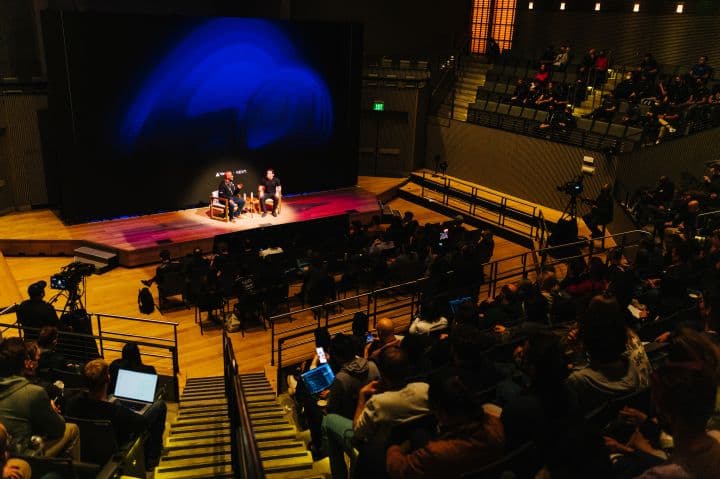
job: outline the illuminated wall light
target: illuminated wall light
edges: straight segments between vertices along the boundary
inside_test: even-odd
[[[600,2],[596,2],[594,8],[595,11],[600,11],[601,9],[601,4]]]
[[[681,14],[683,13],[684,9],[684,4],[680,3],[678,3],[676,9],[676,13]]]
[[[560,5],[560,10],[565,10],[566,6],[566,3],[565,2],[561,2]]]
[[[635,3],[633,6],[633,11],[634,13],[638,13],[640,10],[640,3]]]
[[[528,10],[533,10],[534,8],[534,2],[532,1],[531,0],[528,4]]]

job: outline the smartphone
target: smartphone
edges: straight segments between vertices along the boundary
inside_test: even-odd
[[[373,337],[372,333],[368,332],[366,336],[366,343],[370,343],[374,341],[374,337]]]
[[[316,350],[317,355],[321,364],[327,363],[327,359],[323,348],[321,347],[317,347]]]

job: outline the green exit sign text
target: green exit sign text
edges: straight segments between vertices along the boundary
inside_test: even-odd
[[[377,100],[373,102],[373,111],[384,111],[384,101],[381,101]]]

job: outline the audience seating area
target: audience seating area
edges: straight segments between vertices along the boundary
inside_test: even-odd
[[[618,152],[627,152],[640,145],[650,144],[674,137],[686,135],[720,125],[720,80],[708,79],[697,85],[689,84],[695,81],[688,72],[689,66],[659,66],[649,81],[638,65],[616,65],[601,74],[592,68],[583,70],[583,65],[568,64],[554,70],[551,63],[503,58],[488,71],[484,85],[478,88],[475,103],[469,105],[468,122],[598,150],[612,149]],[[573,109],[588,110],[587,114],[579,115],[576,111],[570,125],[559,128],[553,123],[552,110],[560,110],[569,104]],[[546,79],[537,81],[538,64],[544,64],[549,72]],[[541,95],[551,99],[535,105],[534,98]],[[665,117],[670,125],[667,132],[662,131]],[[534,82],[537,95],[528,95]],[[655,104],[656,100],[660,106],[664,100],[668,106],[659,107]],[[685,103],[690,98],[693,103]]]

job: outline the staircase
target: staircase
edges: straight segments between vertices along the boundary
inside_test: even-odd
[[[455,85],[454,92],[453,119],[466,122],[467,118],[468,105],[475,102],[478,87],[484,85],[487,71],[493,66],[482,60],[477,59],[474,57],[465,57],[459,66],[458,78]]]
[[[172,423],[164,454],[155,473],[155,479],[190,479],[213,478],[234,478],[232,469],[230,423],[228,416],[228,408],[223,377],[188,378],[179,402],[177,420]]]
[[[307,444],[299,439],[299,433],[295,426],[288,420],[286,411],[279,405],[274,391],[263,373],[241,374],[240,379],[248,409],[254,437],[256,441],[266,479],[322,479],[328,471],[323,471],[319,465],[314,465],[312,455],[307,449]]]
[[[608,91],[613,92],[618,83],[622,81],[622,73],[617,71],[608,72],[607,82],[600,88],[595,88],[588,92],[586,99],[582,102],[580,106],[575,108],[574,111],[576,116],[586,115],[592,113],[602,102],[602,95]]]

